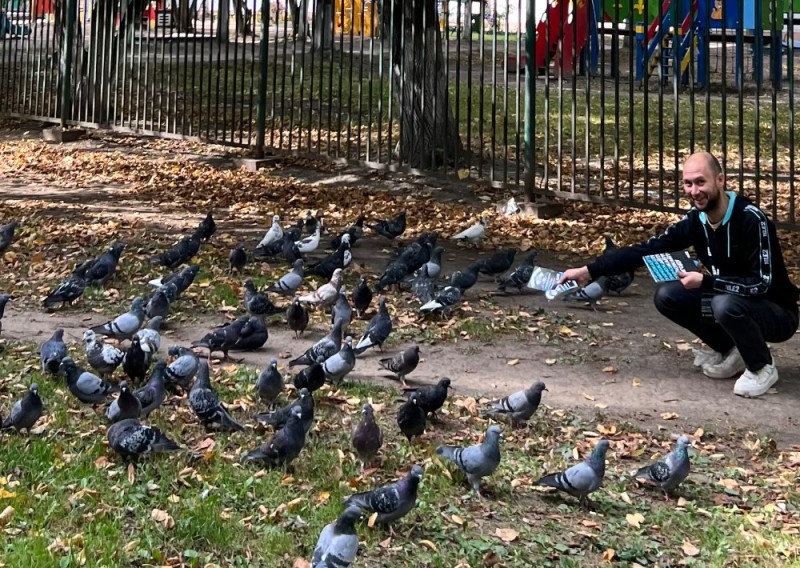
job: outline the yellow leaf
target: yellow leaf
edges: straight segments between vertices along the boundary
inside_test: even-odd
[[[15,493],[11,492],[8,491],[3,488],[0,488],[0,499],[10,499],[15,497],[16,495]]]
[[[643,332],[643,337],[650,338],[656,337],[656,334],[655,334],[651,332],[645,332],[644,334]]]
[[[457,515],[453,514],[451,517],[452,522],[459,525],[463,525],[464,523],[464,519]]]
[[[457,173],[458,177],[460,180],[464,180],[468,178],[470,174],[468,169],[464,168],[460,169],[459,169]]]
[[[520,360],[517,358],[510,360],[507,363],[507,365],[512,366],[519,364]]]
[[[391,537],[392,536],[388,537],[384,540],[378,543],[383,548],[389,548],[391,545]]]
[[[626,522],[631,526],[635,528],[640,528],[641,523],[645,520],[643,514],[636,512],[638,513],[628,514],[626,516]]]
[[[367,523],[368,527],[373,528],[377,518],[378,514],[377,512],[374,512],[369,518]]]
[[[588,400],[591,401],[595,401],[596,399],[595,397],[586,393],[583,393],[583,397]]]
[[[680,417],[679,416],[678,414],[673,412],[665,412],[660,414],[661,419],[666,420],[672,420]]]
[[[611,374],[619,372],[618,371],[618,369],[612,366],[608,366],[602,369],[602,371],[606,373],[611,373]]]
[[[567,336],[577,335],[570,328],[566,326],[562,326],[559,330],[559,334]]]
[[[700,551],[697,547],[687,540],[683,543],[682,548],[683,552],[686,556],[693,557],[699,555]]]
[[[602,556],[602,558],[605,562],[609,562],[609,563],[614,561],[616,557],[616,551],[612,548],[607,548],[604,552]]]
[[[158,509],[153,509],[151,512],[151,519],[165,527],[165,528],[170,529],[174,527],[175,523],[174,519],[165,511]]]
[[[600,403],[596,403],[598,404],[595,404],[595,407],[601,410],[605,409],[609,406],[606,404]]]
[[[422,540],[418,543],[426,546],[435,552],[439,552],[435,544],[429,540]]]
[[[131,463],[129,463],[127,469],[127,478],[130,484],[134,483],[136,478],[134,465]]]
[[[553,365],[558,361],[555,359],[550,358],[552,359],[546,359],[545,362],[548,366],[551,366]]]
[[[7,524],[13,517],[15,510],[12,506],[7,506],[0,514],[0,526]]]
[[[518,531],[512,528],[497,528],[494,534],[498,537],[503,541],[509,543],[515,540],[519,535]]]
[[[325,504],[329,501],[330,497],[330,493],[326,491],[322,492],[321,492],[315,497],[315,501],[320,504]]]
[[[639,378],[635,378],[635,376],[632,380],[632,385],[634,388],[638,388],[641,384],[641,380]]]

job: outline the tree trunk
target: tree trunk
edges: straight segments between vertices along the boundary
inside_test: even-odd
[[[236,22],[238,33],[245,37],[251,33],[251,18],[248,17],[247,12],[248,9],[245,0],[234,0]]]
[[[440,29],[435,0],[394,0],[394,27],[391,36],[388,29],[384,29],[385,37],[392,37],[393,64],[392,75],[394,93],[401,109],[400,124],[399,159],[416,168],[426,168],[443,164],[445,156],[449,163],[457,163],[463,149],[451,108]],[[385,26],[392,18],[392,14],[384,14],[382,20]]]
[[[221,43],[227,43],[229,40],[229,0],[219,0],[219,7],[217,17],[218,17],[217,26],[217,40]]]
[[[308,0],[289,0],[291,10],[291,14],[293,29],[293,36],[297,39],[303,39],[308,37],[309,33],[308,18],[307,14],[308,10]]]
[[[315,0],[316,4],[316,10],[314,10],[314,15],[313,44],[315,49],[331,49],[333,41],[333,0]]]
[[[463,11],[462,18],[463,18],[461,34],[463,40],[468,41],[470,40],[472,31],[472,0],[466,0],[463,2]]]

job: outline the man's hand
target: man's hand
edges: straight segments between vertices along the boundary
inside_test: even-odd
[[[587,267],[587,265],[579,268],[574,268],[566,270],[556,284],[560,284],[568,280],[575,280],[579,285],[583,286],[589,283],[591,276]]]
[[[689,290],[698,288],[702,285],[703,279],[703,275],[701,272],[693,271],[688,272],[678,272],[677,274],[681,282],[685,289]]]

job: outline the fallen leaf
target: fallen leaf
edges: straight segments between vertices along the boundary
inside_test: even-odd
[[[606,562],[613,562],[617,556],[616,557],[616,553],[615,549],[611,548],[607,548],[604,552],[602,556],[603,560]]]
[[[618,371],[618,369],[612,366],[608,366],[602,369],[602,371],[606,373],[617,373]]]
[[[586,399],[590,401],[595,401],[596,399],[595,397],[586,393],[583,393],[582,396]]]
[[[512,528],[497,528],[494,534],[498,537],[503,541],[509,543],[515,540],[519,535],[518,531]]]
[[[679,414],[672,412],[665,412],[660,414],[661,419],[666,420],[671,420],[679,418]]]
[[[553,365],[558,361],[555,359],[550,358],[552,359],[546,359],[545,362],[548,366],[551,366]]]
[[[127,469],[127,478],[130,484],[134,484],[136,477],[136,473],[134,465],[131,463],[129,463]]]
[[[687,540],[683,543],[682,548],[683,552],[686,556],[693,557],[699,555],[700,551],[697,547]]]
[[[636,388],[640,387],[641,383],[641,381],[639,378],[635,378],[635,376],[632,380],[632,387]]]
[[[11,492],[8,491],[3,488],[0,488],[0,499],[10,499],[15,497],[16,495],[15,493]]]
[[[151,513],[151,519],[159,523],[166,528],[170,529],[174,527],[175,523],[174,519],[165,511],[158,509],[153,509]]]
[[[377,512],[372,513],[369,518],[367,523],[368,527],[373,528],[377,518],[378,514]]]
[[[640,528],[641,523],[645,520],[643,515],[637,512],[635,513],[626,515],[626,522],[631,526],[635,528]]]
[[[452,522],[459,525],[463,525],[464,523],[464,519],[457,515],[453,514],[451,517]]]
[[[293,563],[292,568],[311,568],[311,565],[309,561],[303,558],[298,557],[297,559],[296,557]]]
[[[7,524],[13,517],[15,510],[12,506],[7,506],[0,514],[0,526]]]
[[[515,359],[509,360],[507,363],[507,365],[512,366],[519,364],[520,360],[516,358]]]
[[[437,552],[438,552],[438,550],[436,546],[432,541],[428,540],[423,540],[419,541],[419,544],[424,545],[431,549],[432,551]]]

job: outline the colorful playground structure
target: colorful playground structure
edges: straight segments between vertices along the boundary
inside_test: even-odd
[[[793,2],[800,15],[800,8],[798,0],[547,0],[547,4],[539,9],[534,52],[536,69],[543,69],[550,60],[565,76],[588,66],[591,72],[598,72],[599,30],[600,22],[635,25],[635,78],[640,85],[656,73],[664,82],[677,78],[681,85],[688,85],[691,79],[697,87],[705,87],[709,66],[709,50],[703,42],[718,41],[725,34],[729,44],[735,45],[735,71],[737,84],[744,80],[742,71],[746,50],[750,50],[753,60],[753,77],[759,88],[763,82],[764,72],[765,35],[769,37],[770,47],[769,54],[770,76],[777,89],[781,84],[781,47],[783,43],[784,14],[789,11],[789,2]],[[621,30],[620,37],[627,34]]]

